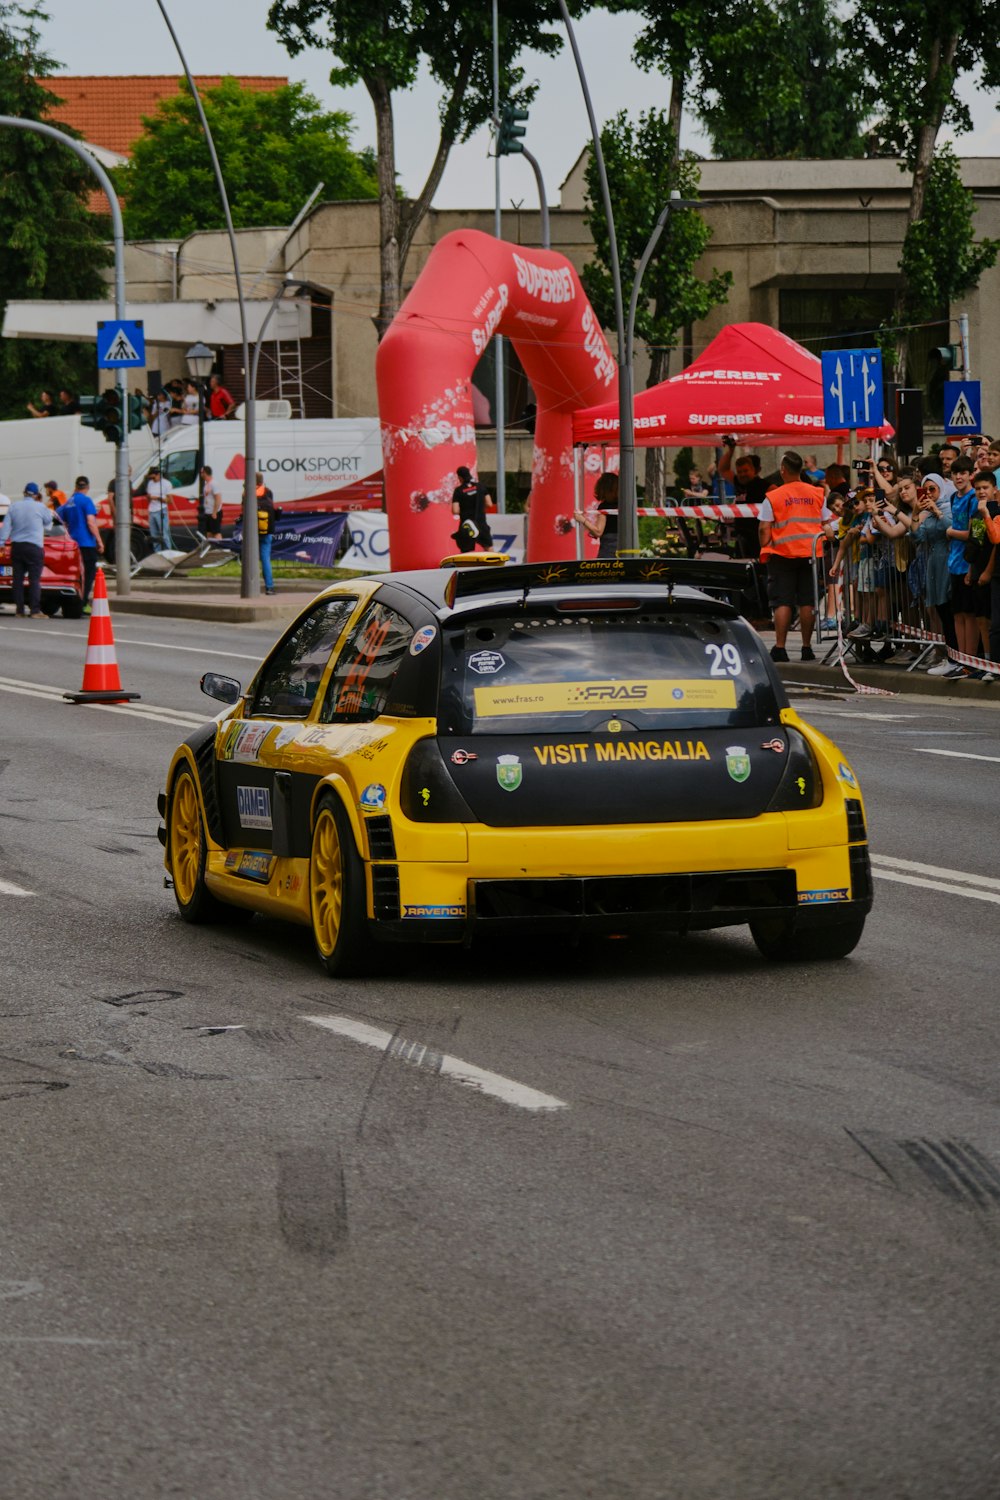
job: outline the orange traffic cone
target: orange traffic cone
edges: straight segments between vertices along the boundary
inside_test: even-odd
[[[110,703],[125,702],[140,698],[140,693],[122,689],[117,662],[106,586],[103,569],[99,568],[96,573],[92,604],[92,610],[81,691],[77,693],[65,693],[63,698],[74,703]]]

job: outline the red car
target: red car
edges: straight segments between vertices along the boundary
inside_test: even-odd
[[[64,617],[74,619],[82,617],[84,603],[82,562],[78,546],[60,522],[56,521],[44,541],[44,563],[41,581],[41,607],[45,614],[53,617],[61,607]],[[14,598],[10,546],[7,542],[0,546],[0,603],[12,603]]]

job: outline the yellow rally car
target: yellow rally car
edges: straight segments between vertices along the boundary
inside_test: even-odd
[[[864,809],[855,774],[833,743],[794,713],[758,635],[714,589],[739,591],[746,574],[743,564],[656,560],[422,570],[340,582],[312,600],[265,659],[248,689],[213,673],[201,679],[206,693],[232,706],[177,749],[159,800],[166,867],[182,917],[203,922],[238,906],[310,926],[319,959],[331,974],[368,967],[381,941],[467,941],[473,934],[513,930],[566,934],[677,933],[745,923],[768,958],[840,958],[856,947],[873,900]]]

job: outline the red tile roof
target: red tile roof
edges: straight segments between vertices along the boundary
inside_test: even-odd
[[[132,145],[142,132],[142,117],[154,115],[158,101],[179,92],[180,75],[84,76],[54,75],[44,80],[46,87],[64,102],[52,109],[50,119],[72,125],[86,141],[121,155],[128,155]],[[270,76],[236,77],[241,86],[270,92],[287,84],[287,77]],[[199,91],[219,86],[222,76],[194,76]]]

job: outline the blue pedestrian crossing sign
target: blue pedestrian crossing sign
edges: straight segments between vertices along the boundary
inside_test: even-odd
[[[977,435],[982,432],[981,399],[981,382],[964,380],[945,383],[943,387],[944,399],[944,430],[947,435]]]
[[[97,363],[99,368],[107,369],[145,366],[145,354],[144,326],[142,321],[122,321],[99,322],[97,326]]]
[[[882,426],[884,419],[882,356],[880,349],[842,349],[822,351],[821,360],[824,409],[824,426],[831,431]]]

